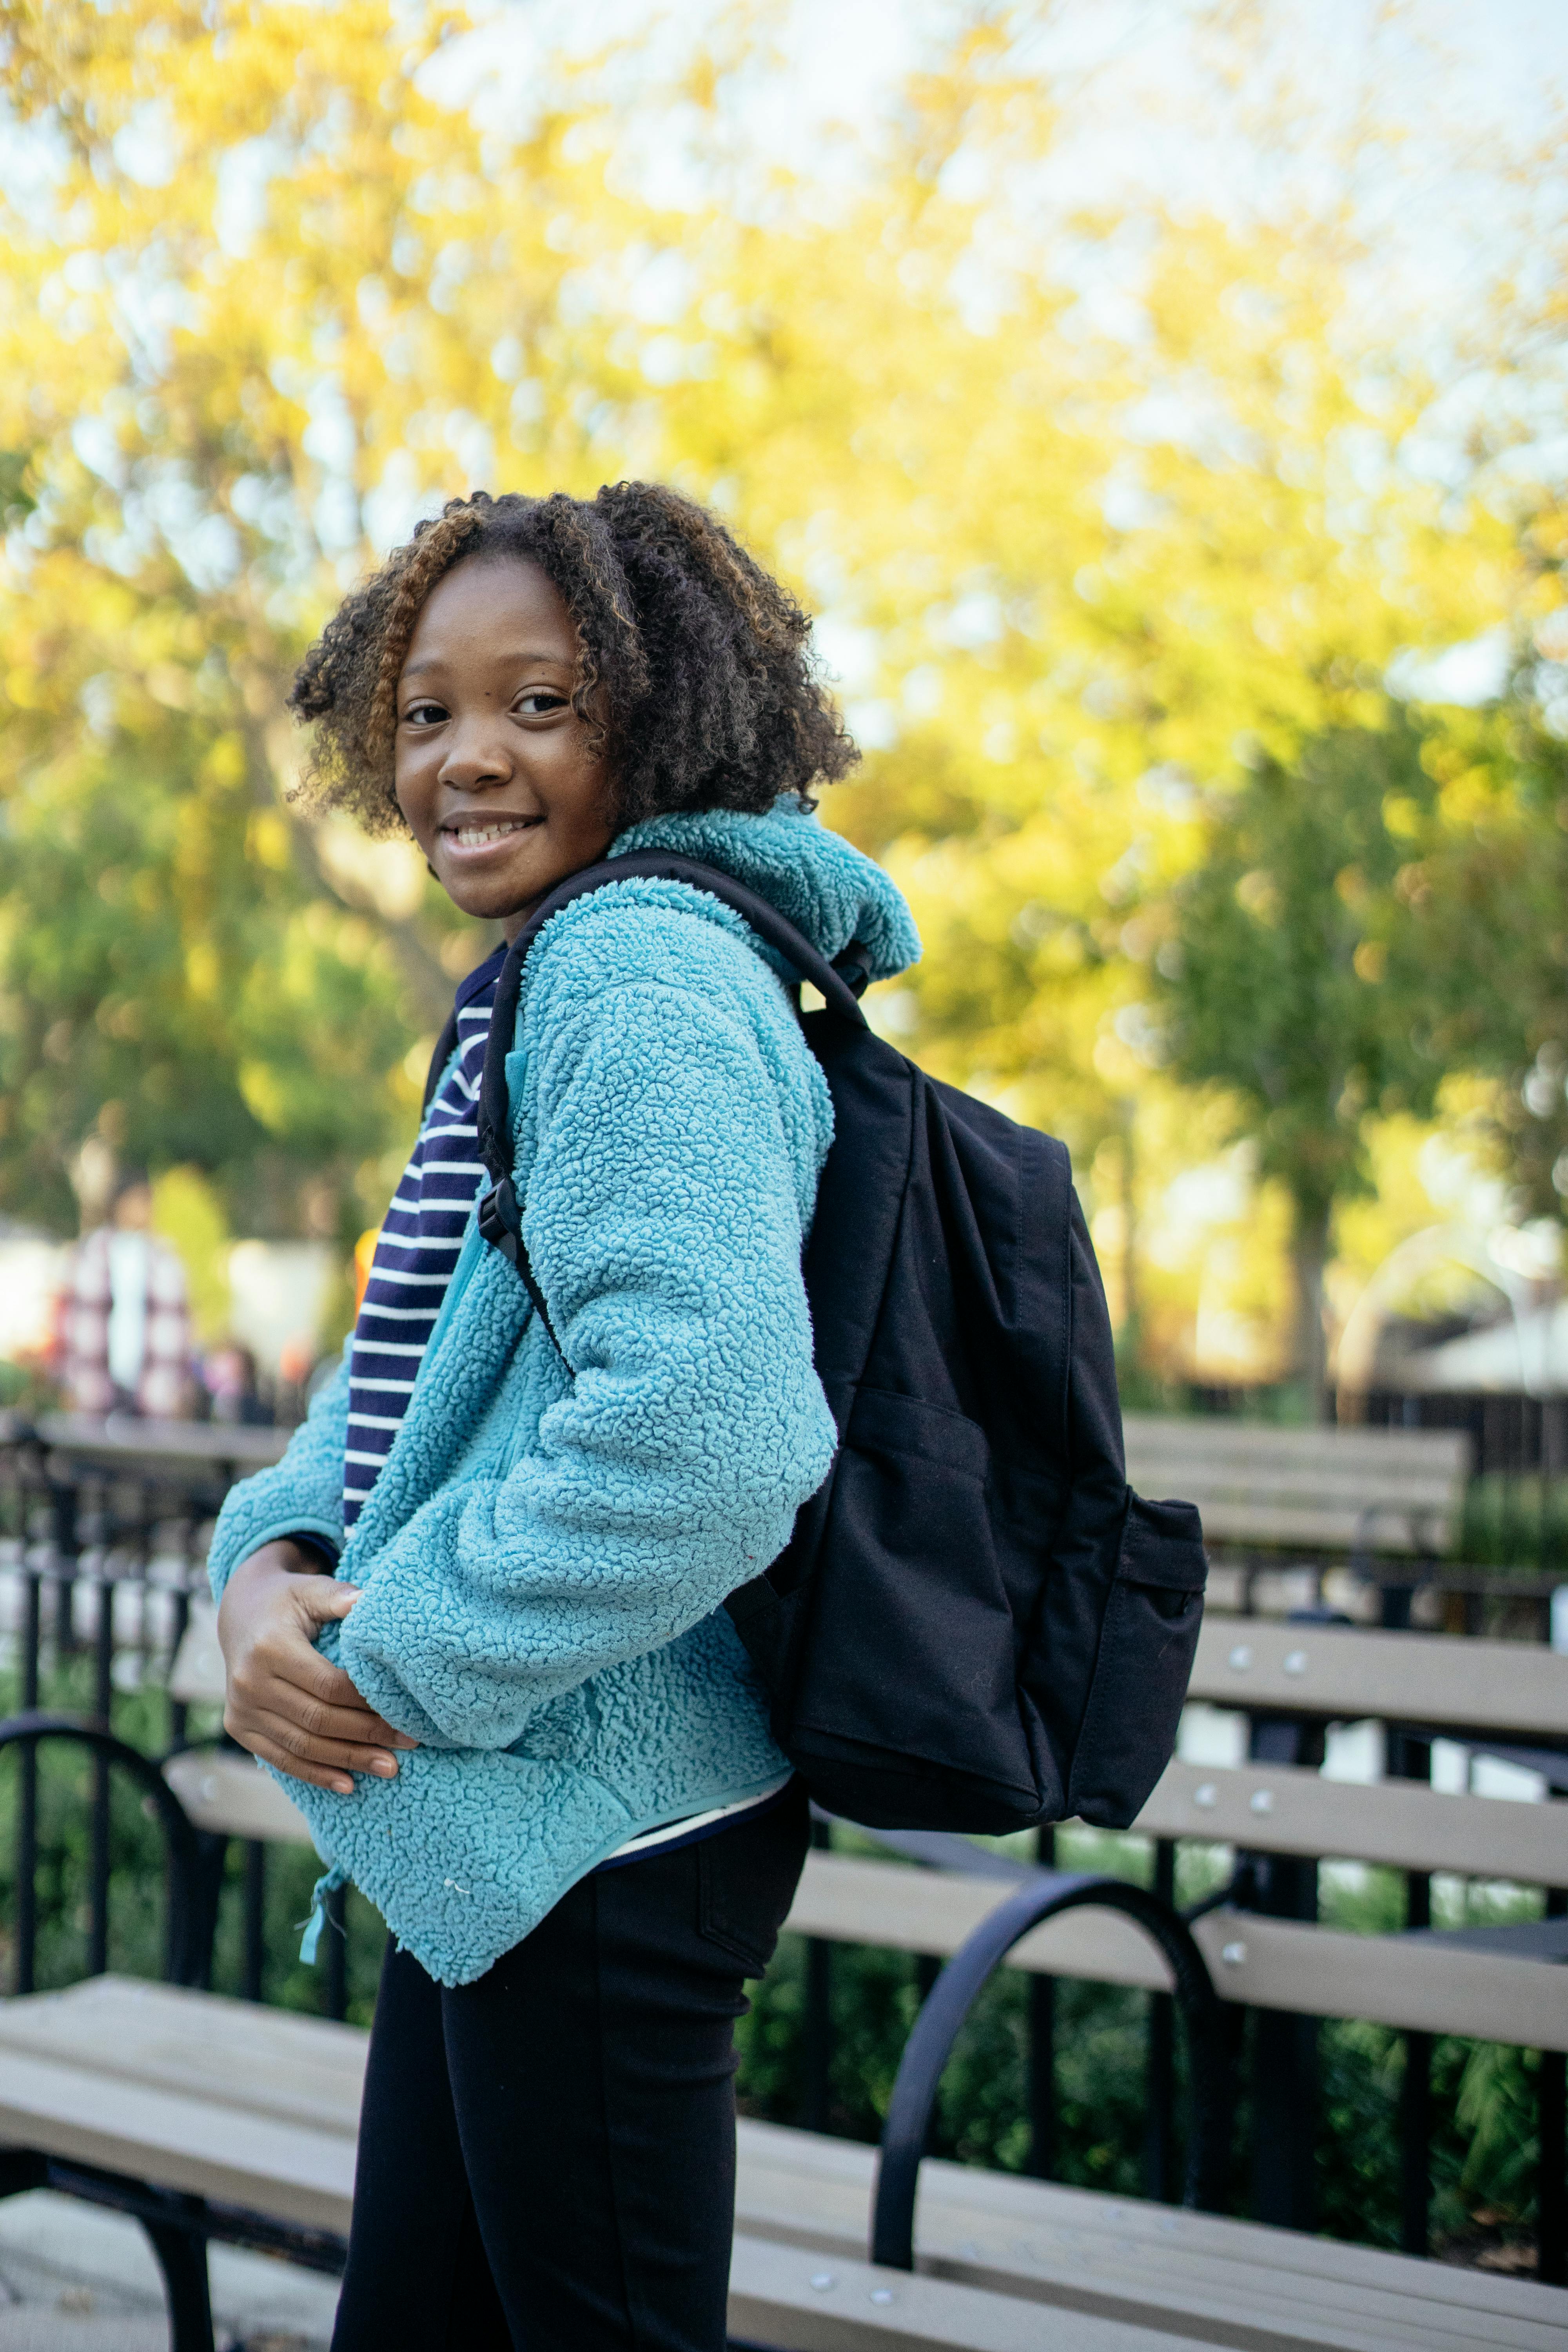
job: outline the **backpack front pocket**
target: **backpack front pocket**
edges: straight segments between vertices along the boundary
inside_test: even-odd
[[[994,1546],[988,1493],[988,1450],[984,1432],[966,1417],[889,1392],[862,1391],[857,1398],[834,1475],[829,1521],[812,1597],[812,1641],[785,1745],[810,1772],[813,1759],[860,1757],[868,1772],[885,1776],[888,1811],[867,1812],[868,1791],[839,1808],[863,1820],[925,1819],[939,1826],[929,1808],[949,1806],[939,1825],[1005,1830],[1037,1817],[1039,1801],[1034,1759],[1021,1722],[1016,1682],[1014,1619]]]
[[[1130,1490],[1117,1568],[1104,1614],[1092,1684],[1074,1756],[1068,1798],[1068,1811],[1097,1826],[1126,1828],[1140,1811],[1172,1755],[1194,1657],[1207,1569],[1198,1511],[1185,1501],[1147,1501]]]

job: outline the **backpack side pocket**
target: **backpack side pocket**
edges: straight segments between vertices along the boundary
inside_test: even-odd
[[[1092,1683],[1074,1755],[1067,1811],[1098,1826],[1125,1828],[1135,1819],[1171,1757],[1194,1657],[1207,1569],[1199,1516],[1194,1505],[1180,1501],[1148,1501],[1130,1490],[1118,1562],[1105,1610]]]

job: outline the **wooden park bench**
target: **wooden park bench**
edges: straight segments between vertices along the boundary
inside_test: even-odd
[[[736,2342],[802,2352],[900,2352],[914,2346],[974,2352],[1182,2352],[1194,2345],[1331,2352],[1568,2352],[1568,2297],[1546,2288],[1197,2214],[929,2161],[922,2168],[915,2271],[866,2260],[878,2159],[869,2147],[742,2120],[730,2325]],[[107,1977],[0,2006],[0,2136],[14,2145],[0,2159],[0,2184],[11,2191],[43,2185],[107,2203],[142,2220],[166,2264],[175,2352],[209,2343],[202,2238],[279,2251],[330,2272],[339,2268],[349,2221],[365,2036],[360,2030],[187,1990]]]
[[[1328,1426],[1278,1427],[1226,1417],[1181,1417],[1131,1412],[1123,1418],[1129,1480],[1144,1495],[1182,1496],[1197,1504],[1215,1563],[1210,1601],[1250,1611],[1259,1585],[1278,1581],[1280,1569],[1307,1568],[1313,1600],[1321,1601],[1324,1569],[1345,1567],[1389,1626],[1408,1624],[1413,1591],[1434,1576],[1458,1539],[1470,1465],[1469,1439],[1464,1432]],[[1453,1590],[1492,1590],[1495,1575],[1444,1576]]]
[[[1457,1532],[1469,1469],[1469,1439],[1464,1432],[1326,1426],[1281,1427],[1219,1416],[1179,1417],[1133,1412],[1123,1416],[1128,1477],[1143,1494],[1179,1495],[1198,1506],[1208,1544],[1351,1555],[1431,1556],[1445,1553]]]
[[[1186,2343],[1357,2352],[1494,2346],[1568,2352],[1568,2296],[1556,2288],[1327,2242],[1300,2233],[919,2160],[944,2055],[980,1978],[996,1959],[1038,1978],[1080,1977],[1170,1993],[1171,1954],[1078,1880],[957,1840],[904,1841],[957,1871],[827,1851],[810,1854],[789,1926],[821,1942],[873,1943],[952,1963],[923,2008],[900,2070],[875,2196],[873,2152],[809,2133],[744,2124],[731,2311],[736,2341],[781,2347],[1037,2346],[1046,2305],[1053,2352],[1178,2352]],[[1293,1752],[1228,1769],[1174,1763],[1137,1825],[1166,1848],[1188,1839],[1237,1851],[1237,1874],[1192,1930],[1223,2009],[1288,2027],[1325,2015],[1372,2019],[1415,2037],[1457,2032],[1543,2051],[1542,2250],[1562,2224],[1562,2121],[1545,2113],[1568,2046],[1568,1925],[1550,1917],[1534,1928],[1357,1937],[1259,1907],[1258,1870],[1331,1858],[1556,1886],[1568,1872],[1556,1808],[1444,1794],[1409,1781],[1364,1787],[1323,1780],[1310,1763],[1315,1726],[1370,1715],[1418,1732],[1568,1745],[1568,1660],[1522,1645],[1216,1619],[1205,1629],[1193,1687],[1201,1697],[1245,1710],[1258,1736],[1289,1726]],[[53,2184],[138,2212],[165,2260],[179,2352],[205,2352],[204,2240],[227,2238],[336,2267],[346,2221],[361,2040],[352,2030],[205,1995],[107,1979],[0,2006],[0,2137],[12,2144],[0,2186]],[[184,1825],[251,1839],[303,1835],[303,1823],[274,1784],[236,1752],[207,1748],[170,1759],[161,1787],[179,1791]],[[199,1622],[182,1665],[188,1695],[213,1694]],[[1077,1887],[1082,1897],[1032,1928],[1018,1923]]]

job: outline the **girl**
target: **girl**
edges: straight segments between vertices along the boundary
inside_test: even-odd
[[[633,877],[559,909],[531,947],[506,1073],[525,1238],[554,1341],[513,1267],[479,1237],[475,1102],[501,950],[458,990],[455,1043],[387,1217],[346,1361],[279,1463],[230,1495],[210,1551],[234,1737],[279,1774],[308,1816],[334,1885],[353,1877],[391,1927],[375,2015],[336,2349],[722,2352],[733,2192],[732,2023],[788,1910],[806,1845],[806,1810],[722,1601],[774,1558],[831,1462],[835,1432],[816,1373],[799,1259],[831,1133],[831,1106],[779,963],[731,910],[691,887]],[[515,935],[552,887],[603,856],[656,847],[707,860],[771,900],[830,958],[858,939],[876,979],[919,953],[909,910],[885,875],[814,820],[810,790],[857,756],[810,673],[805,617],[710,514],[668,489],[621,483],[595,497],[458,500],[347,600],[301,667],[291,703],[314,728],[313,789],[375,830],[405,824],[458,908]]]

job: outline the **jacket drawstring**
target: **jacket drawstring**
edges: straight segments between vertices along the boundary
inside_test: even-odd
[[[342,1864],[334,1864],[316,1881],[312,1890],[312,1907],[306,1921],[302,1924],[304,1931],[300,1954],[300,1961],[309,1966],[316,1961],[321,1933],[328,1919],[327,1897],[348,1884],[348,1874]]]

